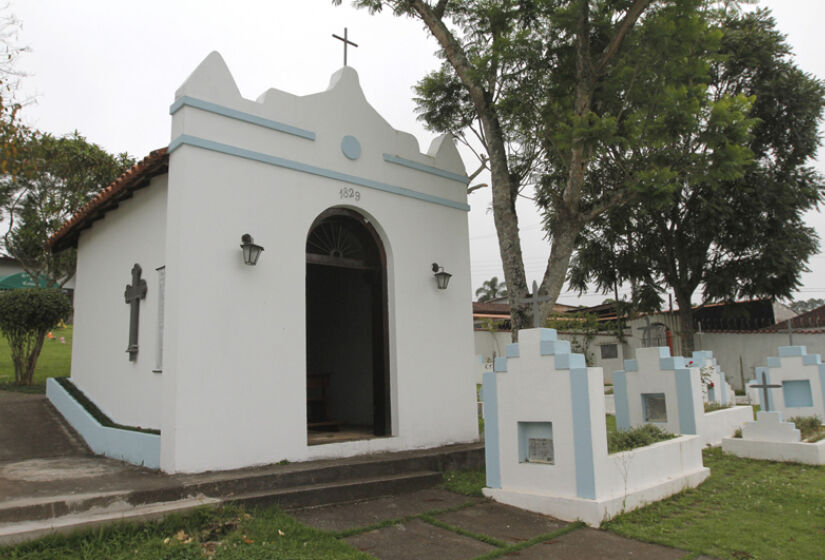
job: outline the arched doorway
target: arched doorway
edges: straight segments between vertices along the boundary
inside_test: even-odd
[[[391,435],[387,321],[386,257],[382,242],[374,227],[361,215],[349,209],[334,208],[324,212],[312,223],[306,243],[307,414],[309,444]]]

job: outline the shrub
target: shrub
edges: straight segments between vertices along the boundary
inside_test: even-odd
[[[731,408],[731,405],[714,402],[704,403],[704,412],[707,413],[715,411],[724,409]]]
[[[615,453],[649,445],[674,438],[676,436],[665,431],[656,426],[650,424],[646,424],[629,430],[613,432],[608,433],[608,453]]]
[[[800,430],[802,439],[810,442],[814,442],[824,438],[822,420],[817,416],[810,416],[808,417],[793,417],[789,418],[789,421],[795,424],[796,428]]]
[[[15,373],[15,385],[32,385],[36,362],[39,357],[46,334],[62,320],[67,319],[71,312],[71,303],[58,289],[48,289],[32,288],[7,291],[0,293],[0,331],[8,339]]]

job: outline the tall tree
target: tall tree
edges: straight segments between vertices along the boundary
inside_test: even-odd
[[[496,276],[493,276],[490,280],[484,281],[481,287],[476,290],[475,294],[477,297],[479,302],[487,302],[507,295],[506,283],[500,282]]]
[[[608,154],[595,166],[604,182],[623,182],[628,172],[648,184],[637,203],[612,209],[585,228],[571,272],[571,284],[582,289],[590,280],[607,292],[617,281],[630,280],[660,293],[669,286],[678,302],[683,354],[693,351],[694,325],[691,299],[700,286],[702,302],[730,300],[739,297],[787,297],[799,284],[799,276],[818,244],[814,231],[803,222],[803,213],[823,202],[823,179],[809,166],[819,143],[818,126],[825,103],[823,84],[794,66],[789,48],[766,9],[745,14],[723,10],[708,10],[715,26],[708,38],[718,35],[718,40],[704,42],[701,50],[679,58],[663,43],[658,51],[662,56],[653,68],[671,66],[645,87],[659,87],[664,94],[656,119],[664,128],[647,132],[650,148],[641,152],[624,150]],[[689,85],[697,89],[693,95],[682,96],[683,87],[670,81],[676,65],[702,64],[706,69],[704,78]],[[640,111],[651,111],[650,103],[633,103]],[[678,38],[678,27],[666,39]]]
[[[419,19],[438,42],[445,63],[439,72],[424,79],[419,90],[423,115],[432,129],[461,134],[470,123],[478,122],[477,133],[491,177],[493,213],[508,293],[514,332],[530,324],[530,309],[517,302],[528,294],[515,201],[526,180],[552,166],[563,179],[551,199],[553,216],[548,233],[552,248],[538,294],[549,296],[541,311],[546,318],[563,287],[575,240],[586,223],[616,202],[617,193],[600,190],[596,194],[584,181],[596,148],[613,130],[613,116],[600,112],[600,96],[613,94],[600,86],[613,72],[624,41],[652,0],[387,0],[354,0],[354,4],[377,12],[388,6],[394,13]]]
[[[7,230],[4,239],[5,250],[20,263],[36,283],[38,276],[46,277],[48,286],[64,285],[75,273],[76,256],[73,249],[53,255],[44,247],[48,238],[100,191],[134,163],[127,154],[111,155],[75,132],[63,137],[56,137],[46,133],[32,133],[20,151],[20,155],[32,164],[32,170],[22,175],[3,174],[0,179],[10,195],[3,209],[8,218]]]

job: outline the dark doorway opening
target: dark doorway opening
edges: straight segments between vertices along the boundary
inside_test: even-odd
[[[345,209],[330,209],[316,219],[308,234],[306,248],[307,405],[308,440],[310,444],[324,443],[391,435],[387,324],[386,257],[380,238],[370,223],[358,213]]]

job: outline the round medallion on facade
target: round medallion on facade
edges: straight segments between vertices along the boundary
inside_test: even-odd
[[[361,146],[358,140],[354,136],[348,135],[342,139],[341,146],[342,151],[347,158],[353,160],[357,160],[361,154]]]

